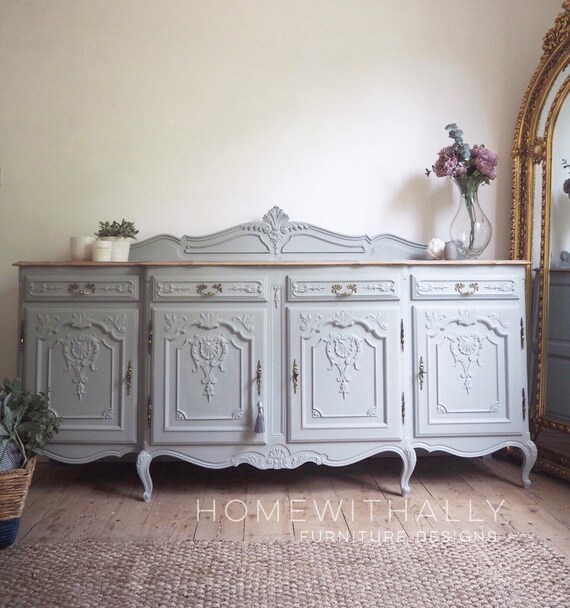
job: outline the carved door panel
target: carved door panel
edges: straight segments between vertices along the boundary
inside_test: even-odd
[[[338,307],[308,307],[288,309],[288,343],[290,368],[287,372],[289,384],[289,399],[290,441],[394,440],[402,438],[403,429],[401,375],[400,314],[398,304],[381,303],[374,306],[356,307],[339,310]]]
[[[414,388],[416,400],[415,436],[448,436],[518,434],[524,429],[522,419],[526,412],[526,375],[524,347],[520,332],[520,311],[518,303],[477,304],[469,306],[452,303],[433,306],[427,303],[414,305]]]
[[[27,305],[24,309],[25,326],[27,327],[24,375],[27,390],[49,393],[51,407],[62,419],[60,431],[55,437],[54,442],[117,443],[136,443],[136,427],[137,377],[138,311],[106,307],[78,307],[74,309]]]
[[[268,370],[264,368],[264,344],[266,320],[265,311],[257,307],[230,308],[209,306],[206,313],[203,307],[188,305],[182,307],[155,307],[152,312],[153,342],[152,443],[264,443],[264,434],[254,434],[254,428],[259,407],[263,402],[264,386]]]

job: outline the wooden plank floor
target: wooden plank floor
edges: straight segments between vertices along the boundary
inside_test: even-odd
[[[307,465],[295,470],[261,471],[243,465],[235,469],[211,471],[181,462],[154,462],[151,467],[155,490],[150,503],[142,502],[142,488],[133,462],[110,462],[79,465],[39,464],[29,493],[18,539],[19,543],[38,543],[68,540],[98,539],[115,541],[140,540],[222,539],[241,541],[355,539],[361,540],[420,539],[460,537],[464,540],[476,540],[495,534],[514,532],[532,532],[570,559],[570,484],[537,472],[531,474],[532,486],[526,492],[519,484],[519,464],[498,459],[466,459],[446,456],[420,458],[411,481],[412,495],[406,502],[399,494],[399,458],[371,459],[342,469]]]

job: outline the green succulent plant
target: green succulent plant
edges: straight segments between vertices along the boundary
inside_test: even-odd
[[[136,239],[136,235],[139,231],[135,229],[134,222],[125,221],[124,217],[120,223],[116,221],[110,222],[99,222],[99,230],[94,234],[99,237],[120,237]]]
[[[35,454],[41,453],[41,447],[58,432],[61,421],[49,407],[49,399],[45,393],[31,393],[27,391],[22,391],[20,380],[11,381],[5,380],[4,385],[0,390],[0,462],[10,443],[13,442],[21,453],[24,459],[22,467]]]

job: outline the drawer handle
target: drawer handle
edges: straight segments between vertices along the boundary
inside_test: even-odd
[[[295,358],[293,362],[292,373],[292,379],[293,389],[295,394],[297,393],[299,376],[299,369],[296,361]]]
[[[79,284],[73,283],[68,285],[68,292],[73,295],[87,296],[95,293],[95,283],[85,283],[85,289],[80,289]]]
[[[478,283],[470,283],[467,290],[463,291],[466,287],[464,283],[455,283],[455,289],[460,295],[464,296],[468,296],[472,295],[480,289]]]
[[[256,379],[257,393],[259,397],[261,395],[262,377],[262,366],[261,361],[258,361],[256,373]]]
[[[419,366],[418,376],[419,378],[420,390],[423,390],[424,378],[425,374],[426,375],[427,371],[424,367],[424,364],[423,357],[420,357]]]
[[[132,364],[130,360],[129,360],[126,374],[125,379],[127,395],[131,395],[132,383]]]
[[[341,284],[338,283],[331,286],[331,292],[335,295],[341,297],[346,297],[351,295],[357,292],[357,288],[356,284],[352,283],[347,285],[346,287],[348,291],[344,292],[341,291],[342,287]]]
[[[196,290],[199,295],[204,296],[213,296],[222,293],[222,286],[220,283],[216,283],[212,284],[212,291],[205,291],[208,287],[206,283],[202,283],[196,286]]]

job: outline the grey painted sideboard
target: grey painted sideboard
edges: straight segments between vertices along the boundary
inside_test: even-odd
[[[20,263],[20,373],[28,390],[49,392],[53,407],[63,420],[60,432],[44,451],[55,460],[77,463],[135,452],[146,501],[152,495],[151,460],[162,454],[214,469],[247,463],[261,469],[295,468],[306,462],[342,466],[389,450],[402,457],[401,491],[407,497],[418,448],[443,451],[469,457],[485,455],[510,445],[522,449],[522,483],[526,488],[537,453],[528,431],[525,325],[525,262],[424,262],[424,247],[389,235],[349,237],[291,220],[276,206],[259,222],[246,223],[205,237],[158,236],[133,246],[130,263]]]

